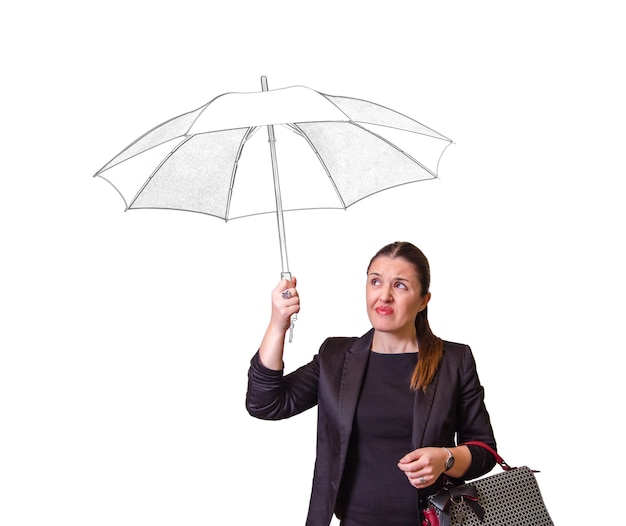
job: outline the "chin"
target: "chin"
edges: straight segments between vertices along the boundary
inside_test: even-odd
[[[379,322],[375,322],[377,323],[372,323],[373,328],[377,331],[382,332],[395,332],[400,328],[395,325],[390,323]]]

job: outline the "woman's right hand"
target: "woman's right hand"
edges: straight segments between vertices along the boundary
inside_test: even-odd
[[[279,330],[284,334],[291,325],[291,317],[300,311],[300,299],[296,288],[297,280],[294,276],[291,281],[283,279],[272,292],[272,310],[270,324],[274,329]]]

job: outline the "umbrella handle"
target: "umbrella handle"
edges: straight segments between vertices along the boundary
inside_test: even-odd
[[[289,343],[291,343],[293,339],[293,331],[295,323],[297,319],[297,314],[293,314],[290,319],[289,336]],[[281,275],[281,280],[293,281],[292,280],[292,276],[290,272],[282,272]]]

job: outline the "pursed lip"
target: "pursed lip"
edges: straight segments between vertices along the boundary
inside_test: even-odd
[[[393,313],[393,309],[391,307],[385,306],[382,306],[375,308],[375,312],[380,315],[384,316],[389,315]]]

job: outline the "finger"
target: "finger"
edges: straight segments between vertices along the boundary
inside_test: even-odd
[[[281,292],[281,296],[283,300],[289,300],[292,296],[293,295],[292,292],[293,289],[285,288],[287,289],[282,290]]]
[[[419,476],[414,482],[415,487],[425,487],[429,485],[428,478],[424,476]]]
[[[274,290],[274,292],[280,292],[285,289],[294,287],[294,283],[293,282],[286,279],[282,279],[276,286]]]
[[[412,484],[417,486],[422,485],[428,485],[433,478],[431,475],[420,471],[416,472],[410,472],[404,473]]]
[[[424,474],[425,472],[424,470],[425,466],[418,462],[412,462],[408,463],[397,463],[398,468],[402,471],[408,476],[416,477],[420,474]]]
[[[421,454],[420,450],[413,450],[407,454],[399,460],[399,463],[408,463],[413,462],[417,460],[421,457],[422,454]]]
[[[405,474],[407,477],[408,481],[413,487],[418,488],[424,488],[431,485],[427,476],[415,476],[414,474],[406,473]]]
[[[297,279],[294,277],[292,277],[291,280],[284,279],[280,282],[279,286],[282,286],[283,290],[285,288],[295,288],[297,284]]]
[[[287,289],[278,296],[277,305],[278,309],[286,315],[290,316],[299,312],[300,308],[300,299],[297,293],[292,292],[293,289]]]

